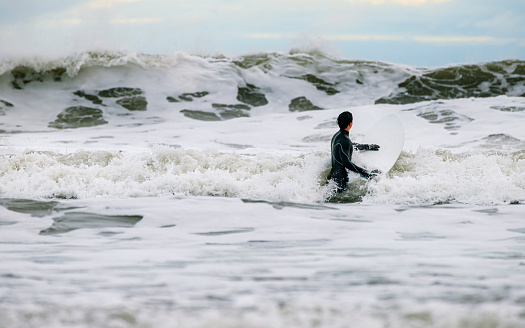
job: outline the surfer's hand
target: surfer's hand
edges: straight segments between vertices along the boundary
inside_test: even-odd
[[[354,144],[354,147],[359,150],[369,151],[370,150],[375,151],[379,150],[380,146],[376,144]]]
[[[375,177],[379,174],[381,173],[381,171],[376,169],[369,172],[365,171],[361,173],[362,176],[367,179],[371,179]]]

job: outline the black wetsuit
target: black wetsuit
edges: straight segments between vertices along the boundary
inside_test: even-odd
[[[334,180],[338,187],[337,191],[340,192],[344,191],[348,182],[348,174],[346,169],[357,173],[367,178],[370,176],[367,171],[351,162],[352,155],[354,146],[357,149],[365,148],[367,145],[353,144],[349,138],[349,132],[345,130],[339,130],[333,137],[331,143],[331,156],[332,168],[328,176],[328,180]]]

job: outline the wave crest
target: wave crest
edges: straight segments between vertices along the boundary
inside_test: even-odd
[[[289,53],[256,53],[230,58],[221,55],[205,57],[180,52],[168,55],[155,55],[126,52],[114,52],[108,51],[86,52],[52,60],[38,57],[12,60],[0,62],[0,75],[11,75],[14,89],[22,89],[23,85],[33,81],[62,81],[64,77],[74,78],[84,69],[92,67],[139,67],[146,70],[156,68],[172,68],[184,62],[194,69],[195,79],[205,77],[211,81],[222,82],[225,75],[238,76],[240,70],[258,70],[271,79],[284,83],[288,79],[306,81],[328,96],[346,94],[361,98],[365,95],[368,103],[402,104],[441,99],[454,99],[470,97],[489,97],[502,95],[513,96],[525,96],[525,61],[510,60],[472,65],[460,65],[431,69],[369,61],[349,60],[331,57],[323,53],[312,51],[301,52],[294,50]],[[193,78],[190,73],[185,73],[184,80]]]

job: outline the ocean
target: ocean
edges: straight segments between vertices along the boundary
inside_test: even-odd
[[[156,327],[247,327],[468,328],[525,327],[525,61],[517,60],[438,67],[418,67],[380,62],[336,58],[318,51],[257,53],[235,57],[194,55],[182,52],[164,56],[100,50],[53,58],[25,57],[0,60],[0,327]],[[369,181],[351,174],[347,191],[339,196],[325,179],[330,169],[330,139],[337,130],[336,117],[348,109],[355,118],[349,137],[357,143],[375,122],[394,113],[403,123],[406,137],[402,153],[391,171]]]

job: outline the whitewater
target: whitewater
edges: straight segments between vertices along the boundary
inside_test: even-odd
[[[192,55],[184,52],[167,55],[101,51],[80,53],[60,58],[17,58],[0,61],[0,327],[505,327],[525,327],[525,206],[525,61],[516,60],[430,68],[331,57],[320,52],[258,53],[237,57]],[[394,113],[404,125],[406,139],[402,153],[391,171],[369,182],[351,174],[347,192],[335,196],[334,185],[325,181],[330,169],[330,139],[338,129],[335,118],[345,109],[353,113],[352,141],[358,142],[375,122]]]

